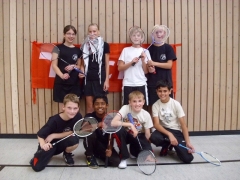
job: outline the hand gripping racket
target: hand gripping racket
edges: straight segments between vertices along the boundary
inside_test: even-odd
[[[112,111],[105,115],[104,119],[103,117],[102,129],[104,132],[109,134],[108,150],[110,147],[111,137],[112,134],[117,132],[121,129],[122,125],[122,118],[121,114],[117,111]],[[112,125],[112,121],[115,116],[119,116],[120,119],[117,125]],[[105,162],[105,169],[108,165],[108,157],[106,157]]]
[[[53,146],[62,141],[66,139],[71,136],[76,135],[80,137],[86,137],[90,135],[97,129],[98,125],[98,121],[93,117],[86,117],[81,119],[76,122],[73,128],[73,133],[61,139],[56,142],[52,143],[52,147]],[[42,149],[37,152],[39,152],[43,151],[43,149]]]
[[[51,60],[55,60],[59,59],[60,60],[68,65],[71,65],[68,62],[63,59],[59,57],[60,51],[58,47],[51,43],[43,43],[40,48],[40,53],[45,59],[49,59],[49,55],[51,55],[50,58],[51,56]],[[78,71],[77,72],[85,75],[81,70],[76,67],[74,67],[74,70]]]
[[[221,165],[220,159],[219,161],[217,158],[210,154],[206,152],[195,152],[197,151],[193,152],[196,153],[200,155],[204,160],[214,165],[219,166]],[[179,146],[184,148],[188,150],[192,150],[191,149],[187,147],[182,145],[183,144],[179,144]]]
[[[156,168],[156,160],[155,156],[152,151],[148,150],[143,150],[143,149],[139,140],[138,136],[135,138],[137,138],[139,145],[141,149],[141,151],[138,155],[137,159],[137,163],[139,168],[144,174],[149,175],[153,174],[155,172]],[[134,123],[132,115],[129,113],[126,115],[128,116],[128,120],[134,125]]]

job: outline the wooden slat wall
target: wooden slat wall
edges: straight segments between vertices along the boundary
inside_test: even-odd
[[[129,43],[128,34],[128,29],[134,25],[140,26],[148,36],[146,43],[150,43],[149,35],[154,24],[165,24],[170,28],[171,32],[168,43],[172,44],[181,42],[182,46],[177,48],[177,100],[181,102],[185,111],[187,124],[190,131],[240,130],[240,64],[239,60],[240,54],[240,4],[239,0],[167,0],[70,0],[0,0],[0,45],[0,98],[0,134],[27,134],[36,133],[49,117],[59,111],[58,104],[52,101],[52,91],[47,89],[37,89],[37,103],[33,104],[32,100],[31,79],[30,69],[31,65],[31,41],[48,42],[61,42],[63,37],[63,26],[70,24],[74,25],[78,30],[76,43],[80,43],[87,33],[87,28],[90,23],[99,23],[101,34],[108,43]],[[108,94],[109,102],[109,109],[119,109],[121,104],[121,93],[112,93]],[[81,111],[84,116],[85,108],[85,100],[81,99]]]

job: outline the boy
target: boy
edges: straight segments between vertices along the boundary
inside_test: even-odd
[[[127,167],[126,159],[130,158],[129,157],[129,154],[127,146],[127,144],[130,144],[130,150],[131,156],[136,157],[137,157],[141,150],[142,150],[136,137],[138,136],[140,142],[143,149],[144,150],[153,150],[149,141],[150,135],[150,130],[153,126],[152,120],[150,114],[146,111],[143,108],[144,102],[145,104],[144,95],[139,91],[134,91],[129,94],[129,104],[127,105],[122,106],[122,107],[119,111],[119,112],[124,120],[124,122],[121,122],[121,118],[120,115],[116,115],[113,120],[112,123],[113,126],[122,124],[122,126],[127,128],[127,131],[119,131],[116,133],[121,142],[120,150],[121,156],[121,161],[118,167],[122,169]],[[129,112],[131,114],[133,118],[134,124],[133,124],[129,121],[128,116]]]
[[[59,154],[63,152],[63,157],[67,165],[72,166],[74,165],[74,161],[72,157],[73,155],[71,152],[77,148],[79,143],[79,138],[76,136],[71,136],[53,146],[52,147],[52,143],[56,142],[61,139],[73,133],[73,127],[76,122],[82,118],[82,116],[79,112],[79,98],[74,94],[67,94],[64,98],[63,103],[62,112],[51,117],[50,117],[48,121],[37,133],[39,144],[37,151],[34,155],[30,162],[33,170],[37,172],[42,170],[46,167],[52,156]]]
[[[109,134],[104,134],[100,127],[102,127],[102,120],[105,115],[106,115],[108,104],[108,100],[106,96],[95,96],[93,100],[93,104],[94,112],[86,114],[86,117],[92,117],[96,118],[99,123],[98,126],[99,128],[95,130],[93,134],[92,134],[86,138],[84,138],[84,142],[83,143],[86,150],[85,155],[86,155],[87,163],[90,168],[98,168],[98,164],[95,157],[99,158],[100,159],[105,162],[106,156],[108,157],[108,165],[111,166],[117,167],[120,162],[120,159],[118,154],[114,148],[113,147],[113,139],[111,139],[111,145],[110,149],[107,149],[108,144],[109,140]],[[112,138],[114,135],[113,133]]]
[[[123,89],[123,105],[127,105],[128,103],[128,96],[132,91],[136,91],[137,90],[143,93],[146,99],[146,105],[148,105],[147,83],[147,79],[145,75],[146,74],[148,73],[147,64],[148,59],[150,60],[151,58],[149,53],[148,50],[144,50],[141,46],[144,40],[144,33],[139,27],[135,26],[130,29],[129,34],[130,39],[132,43],[132,47],[127,47],[123,49],[119,58],[118,63],[118,70],[124,72],[123,85],[122,83]]]
[[[172,84],[162,80],[157,82],[156,88],[156,92],[159,98],[159,100],[154,103],[152,107],[153,120],[155,131],[151,134],[150,141],[157,146],[163,146],[160,152],[160,156],[166,156],[169,147],[173,146],[176,151],[178,157],[185,163],[190,163],[193,159],[193,155],[190,153],[194,152],[194,148],[190,142],[188,130],[184,120],[185,115],[182,107],[179,102],[175,100],[170,97],[171,91]],[[192,150],[189,151],[177,145],[180,143]]]

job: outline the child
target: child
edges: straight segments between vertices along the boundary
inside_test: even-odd
[[[175,100],[170,97],[172,84],[162,80],[157,82],[156,88],[156,92],[159,98],[159,100],[154,103],[152,107],[153,120],[154,124],[155,131],[151,134],[150,141],[157,146],[162,146],[162,150],[160,152],[160,156],[166,156],[169,148],[171,144],[176,151],[177,154],[181,161],[185,163],[190,163],[193,159],[193,155],[190,153],[194,152],[194,147],[191,145],[189,137],[188,129],[185,122],[184,118],[185,114],[179,102]],[[180,144],[179,143],[191,149],[191,152],[177,145]]]
[[[124,72],[123,85],[123,103],[124,105],[128,104],[128,95],[133,91],[137,90],[143,93],[145,97],[146,101],[146,104],[148,104],[147,85],[146,80],[147,82],[147,78],[145,76],[148,72],[147,65],[146,63],[148,59],[150,60],[151,58],[149,53],[147,49],[146,52],[141,46],[143,39],[143,31],[138,27],[135,26],[130,30],[129,35],[132,42],[132,46],[131,47],[127,47],[123,49],[119,58],[118,65],[118,70]],[[141,54],[141,58],[139,58],[140,56]]]
[[[143,149],[144,150],[153,150],[149,141],[150,135],[150,129],[153,125],[151,117],[149,113],[143,109],[143,106],[145,102],[144,97],[144,95],[139,91],[134,91],[129,94],[129,104],[127,105],[122,106],[122,107],[119,111],[119,112],[124,120],[123,124],[120,120],[122,118],[118,115],[115,116],[112,122],[113,127],[115,125],[120,126],[118,125],[122,124],[122,126],[127,128],[127,131],[119,131],[116,133],[120,140],[121,141],[120,152],[122,158],[120,163],[118,167],[122,169],[127,167],[126,159],[130,158],[129,157],[129,154],[127,146],[127,144],[130,144],[130,152],[133,157],[137,157],[141,150],[141,148],[138,141],[136,137],[138,136],[140,142]],[[130,123],[127,117],[129,112],[132,116],[134,121],[134,124]]]
[[[86,76],[84,90],[84,94],[86,98],[86,113],[89,113],[93,112],[93,98],[94,96],[105,95],[108,93],[109,83],[109,52],[110,54],[109,44],[103,41],[103,39],[99,36],[100,34],[98,25],[94,23],[93,23],[88,26],[88,34],[91,35],[96,36],[98,39],[98,53],[96,54],[92,54],[89,56],[85,54],[83,54],[84,63]],[[81,73],[78,77],[82,77]],[[89,48],[84,48],[87,49]]]
[[[76,35],[77,31],[72,25],[68,25],[64,28],[63,32],[64,36],[63,43],[56,46],[60,49],[60,53],[59,55],[53,52],[52,57],[53,60],[52,63],[53,70],[55,71],[56,75],[54,82],[53,93],[53,99],[54,101],[59,103],[59,110],[61,111],[63,104],[63,99],[65,95],[71,93],[76,94],[79,98],[81,95],[81,90],[80,81],[78,75],[79,73],[72,68],[76,67],[79,69],[83,70],[83,65],[81,65],[81,59],[80,61],[81,53],[80,49],[74,46],[74,42]],[[55,59],[58,57],[66,61],[68,64],[58,59]]]
[[[106,156],[108,156],[108,165],[111,166],[117,167],[120,162],[120,159],[118,154],[114,148],[113,147],[113,140],[112,138],[111,145],[111,149],[107,149],[108,144],[109,140],[109,134],[104,134],[102,130],[99,128],[97,129],[96,129],[94,133],[86,138],[85,138],[83,143],[86,150],[85,154],[86,156],[88,166],[92,168],[98,168],[98,164],[95,157],[99,158],[100,159],[105,162]],[[93,102],[94,112],[86,114],[86,117],[93,117],[97,119],[99,123],[98,127],[102,127],[102,120],[106,113],[108,105],[108,100],[106,96],[98,96],[94,97]],[[113,137],[114,133],[112,136]]]
[[[154,43],[149,49],[150,54],[153,60],[149,60],[148,63],[149,68],[149,72],[151,72],[155,71],[155,73],[149,73],[147,82],[148,90],[149,103],[150,107],[158,100],[158,97],[155,90],[155,86],[157,81],[162,80],[167,81],[172,84],[172,72],[171,72],[173,60],[174,61],[177,59],[173,49],[171,45],[165,43],[161,40],[167,35],[166,33],[167,27],[162,25],[155,25],[153,28],[152,32],[152,36],[154,37],[156,41],[161,42],[159,43]],[[173,95],[171,92],[171,96],[173,99]],[[151,113],[151,107],[150,109],[149,113],[150,111]]]
[[[71,136],[53,146],[51,145],[55,142],[73,133],[73,127],[76,122],[82,118],[82,116],[79,112],[79,98],[74,94],[68,94],[64,97],[63,104],[63,112],[50,117],[48,121],[37,133],[39,143],[37,151],[34,155],[33,159],[31,159],[30,164],[33,170],[37,172],[42,170],[46,167],[52,156],[57,155],[63,152],[63,157],[67,165],[72,166],[74,165],[74,161],[72,157],[73,156],[72,151],[78,147],[79,142],[79,138],[76,136]]]

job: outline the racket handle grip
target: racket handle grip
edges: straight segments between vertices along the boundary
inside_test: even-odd
[[[133,118],[131,114],[132,113],[128,113],[127,115],[128,119],[130,122],[130,123],[134,124]]]
[[[133,61],[132,66],[135,66],[136,62],[134,62]]]
[[[86,74],[84,73],[79,69],[75,67],[74,68],[75,70],[80,73],[84,75]]]
[[[108,166],[108,157],[106,155],[105,164],[105,168],[109,167]]]

